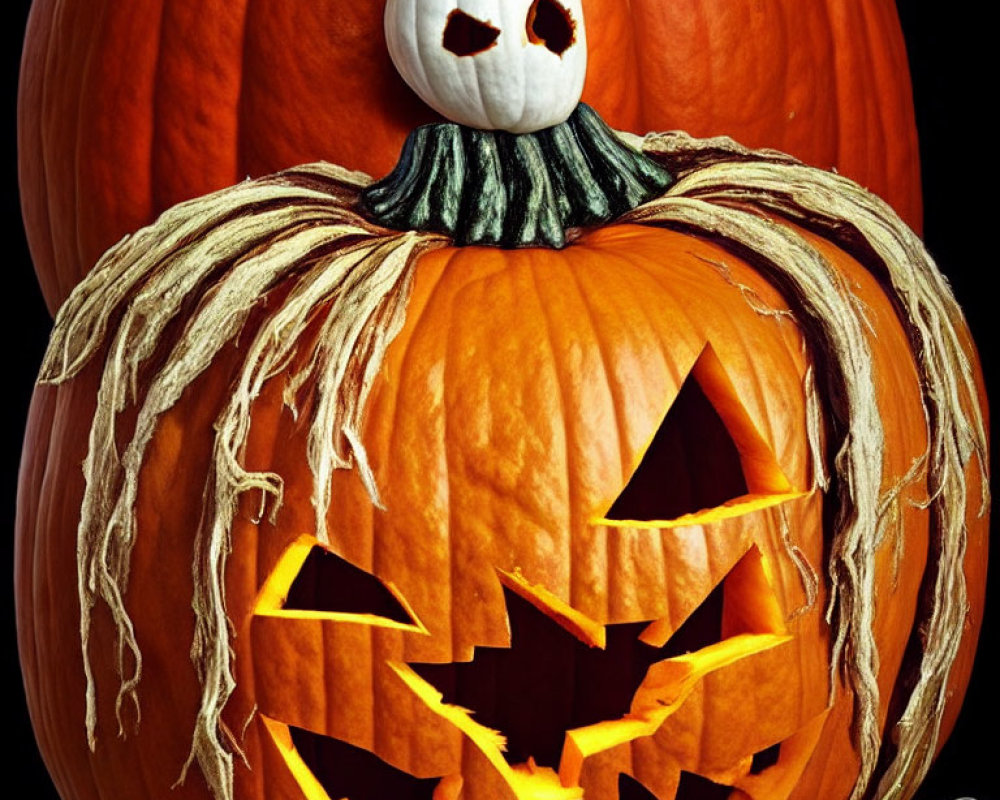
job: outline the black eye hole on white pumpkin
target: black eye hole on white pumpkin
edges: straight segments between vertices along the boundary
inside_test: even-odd
[[[592,522],[617,527],[670,527],[707,523],[782,503],[801,494],[792,490],[773,453],[755,427],[711,345],[706,345],[646,448],[627,483],[602,517]]]
[[[556,0],[534,0],[528,12],[526,29],[529,42],[543,45],[552,52],[560,56],[575,43],[575,24],[569,11]]]
[[[443,48],[461,57],[476,55],[494,47],[501,31],[492,25],[476,18],[456,8],[449,14],[443,36]]]
[[[392,586],[345,560],[321,545],[311,536],[302,536],[287,549],[259,595],[256,615],[323,619],[344,623],[354,623],[424,632],[423,628],[401,594]]]

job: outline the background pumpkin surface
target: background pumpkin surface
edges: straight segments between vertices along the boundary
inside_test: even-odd
[[[51,312],[105,249],[173,204],[230,184],[301,163],[325,160],[380,176],[391,170],[407,132],[435,116],[405,85],[391,64],[383,42],[381,2],[252,3],[247,0],[139,0],[126,4],[110,0],[36,0],[28,27],[20,103],[21,180],[23,207],[33,258]],[[772,0],[750,4],[722,0],[642,1],[587,0],[583,6],[589,25],[590,68],[583,98],[614,127],[635,132],[683,129],[696,136],[730,135],[748,146],[782,149],[817,167],[836,168],[889,200],[912,227],[921,226],[919,164],[906,55],[893,0]]]
[[[967,109],[954,91],[970,69],[976,34],[956,15],[943,15],[918,3],[905,1],[899,4],[912,56],[924,155],[928,242],[954,284],[974,330],[982,331],[994,312],[987,294],[977,291],[977,276],[969,266],[980,263],[981,239],[964,235],[964,231],[983,227],[986,212],[955,203],[954,198],[974,196],[977,183],[970,172],[954,169],[953,120],[968,119]],[[983,677],[997,673],[996,657],[986,648],[981,656],[959,726],[918,796],[919,800],[968,795],[984,800],[995,798],[995,776],[985,748],[988,738],[979,734],[992,722],[989,715],[997,703],[995,685]],[[19,231],[13,231],[9,294],[20,299],[21,317],[17,332],[18,346],[8,350],[10,384],[18,397],[12,404],[12,419],[24,419],[27,400],[50,323],[31,270],[26,247]],[[15,647],[5,647],[5,669],[12,692],[11,744],[8,751],[12,764],[17,764],[20,780],[37,798],[56,798],[49,779],[41,765],[21,697]],[[13,109],[20,35],[28,3],[13,6],[21,21],[4,28],[11,41],[5,51],[4,73],[7,107]],[[21,432],[16,425],[6,426],[5,466],[8,506],[12,510]],[[6,219],[16,219],[13,124],[9,122],[5,142],[7,146],[4,204]],[[979,337],[987,376],[991,376],[994,353],[989,340]],[[6,641],[14,641],[12,613],[7,615]],[[996,616],[991,602],[986,620],[987,632]]]

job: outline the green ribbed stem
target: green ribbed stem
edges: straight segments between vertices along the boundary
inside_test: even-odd
[[[361,199],[365,213],[376,223],[398,230],[434,231],[448,235],[459,245],[483,244],[509,248],[531,246],[564,247],[568,229],[603,224],[663,192],[674,181],[665,169],[619,140],[593,109],[581,103],[565,123],[535,133],[516,134],[500,131],[483,131],[448,122],[423,126],[410,133],[393,173],[363,191]]]

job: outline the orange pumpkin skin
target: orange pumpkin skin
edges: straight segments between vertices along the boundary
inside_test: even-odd
[[[237,762],[234,789],[237,798],[306,798],[281,749],[286,724],[342,739],[422,778],[462,772],[466,800],[511,797],[486,759],[403,687],[385,662],[452,662],[470,658],[474,647],[510,644],[498,569],[523,574],[602,624],[664,619],[675,628],[753,544],[767,562],[792,640],[708,674],[656,736],[588,758],[579,776],[590,800],[616,799],[618,772],[628,771],[658,797],[671,798],[681,770],[718,776],[773,742],[798,737],[776,781],[738,784],[762,800],[848,797],[858,768],[850,737],[851,695],[842,689],[827,712],[829,643],[824,611],[822,495],[812,491],[802,385],[807,364],[795,325],[751,310],[740,290],[708,265],[720,261],[771,307],[784,307],[780,295],[743,262],[709,242],[665,230],[611,225],[562,250],[444,249],[420,258],[403,331],[394,339],[368,405],[363,437],[386,510],[375,510],[354,471],[337,471],[329,523],[333,551],[398,588],[431,635],[322,621],[254,616],[258,593],[291,543],[312,528],[312,480],[304,456],[306,429],[283,405],[280,377],[258,399],[246,455],[247,468],[275,470],[286,478],[286,498],[276,524],[254,522],[257,500],[248,496],[234,525],[226,602],[233,622],[237,687],[224,718],[243,746],[251,770]],[[64,386],[37,389],[27,433],[17,520],[17,616],[27,696],[40,747],[65,800],[172,797],[210,800],[197,768],[182,787],[169,791],[188,753],[199,688],[187,658],[191,639],[191,552],[211,445],[210,428],[228,388],[233,366],[224,355],[162,420],[141,476],[138,531],[127,602],[144,656],[141,727],[124,739],[114,735],[114,633],[103,609],[98,609],[91,651],[98,683],[99,747],[87,751],[77,609],[75,536],[88,424],[94,405],[95,367]],[[640,531],[590,524],[620,489],[705,344],[711,344],[748,415],[800,497],[776,507],[698,527]],[[885,486],[905,473],[926,444],[918,381],[905,336],[877,283],[848,256],[810,237],[855,286],[879,335],[870,339],[886,439]],[[892,538],[882,544],[877,565],[876,631],[882,697],[890,696],[910,633],[928,548],[928,512],[904,503],[905,549],[894,581]],[[949,721],[964,692],[982,613],[988,523],[970,511],[967,567],[972,613],[951,687]],[[803,614],[804,586],[780,540],[779,507],[805,557],[820,572],[820,596]],[[970,497],[978,496],[974,466],[970,471]]]
[[[244,179],[323,159],[380,177],[392,168],[407,132],[434,116],[401,81],[384,50],[381,2],[343,3],[250,4],[244,0],[137,0],[128,4],[106,0],[37,0],[32,7],[23,55],[19,110],[20,174],[23,212],[33,259],[47,303],[53,312],[108,247],[174,204]],[[583,4],[589,25],[590,69],[584,98],[615,128],[636,132],[683,129],[697,136],[729,135],[750,146],[779,148],[823,169],[835,168],[888,200],[910,226],[919,231],[922,216],[917,142],[906,53],[893,0],[772,0],[750,4],[722,0],[640,1],[588,0]]]

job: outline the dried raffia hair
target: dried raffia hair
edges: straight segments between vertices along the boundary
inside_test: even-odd
[[[826,374],[804,376],[815,486],[835,490],[838,510],[827,571],[831,589],[827,616],[834,629],[830,692],[843,672],[855,697],[855,738],[862,761],[854,799],[873,793],[887,800],[903,797],[926,772],[939,732],[948,677],[959,645],[967,603],[962,564],[965,549],[966,465],[975,456],[986,471],[986,432],[969,362],[960,345],[961,317],[949,290],[920,244],[885,204],[844,178],[803,166],[785,154],[744,149],[727,139],[698,140],[678,133],[623,138],[666,165],[679,180],[667,193],[626,215],[625,220],[709,234],[752,260],[785,294],[810,351],[822,355]],[[297,414],[296,392],[306,384],[314,387],[307,455],[311,470],[317,538],[325,540],[332,470],[355,467],[376,506],[380,498],[359,435],[366,399],[387,347],[403,323],[413,264],[425,250],[448,244],[443,236],[379,229],[351,210],[368,177],[319,163],[247,183],[180,205],[109,251],[61,308],[40,380],[66,382],[104,347],[108,348],[84,470],[86,487],[78,533],[80,624],[87,683],[87,731],[92,748],[96,740],[96,702],[88,652],[91,613],[99,600],[107,604],[118,627],[120,688],[118,702],[137,699],[142,659],[124,603],[135,525],[138,476],[159,419],[226,346],[236,340],[254,311],[263,319],[240,349],[242,359],[232,395],[218,417],[203,520],[193,552],[195,635],[191,655],[203,692],[186,771],[196,760],[217,800],[233,800],[233,753],[239,747],[225,732],[220,715],[234,688],[223,579],[239,497],[259,491],[261,513],[277,514],[284,492],[281,475],[248,471],[241,462],[254,403],[271,377],[301,363],[286,379],[285,403]],[[866,337],[869,325],[850,288],[818,251],[787,227],[771,222],[770,212],[822,230],[869,266],[895,301],[911,339],[923,385],[929,437],[928,454],[902,481],[928,479],[935,525],[930,604],[918,681],[895,731],[894,751],[886,751],[878,724],[878,653],[873,633],[875,552],[891,520],[902,483],[881,492],[884,443]],[[139,409],[134,432],[120,459],[115,445],[118,417],[131,403]],[[809,598],[817,596],[816,574],[787,534],[783,544],[798,565]],[[261,312],[262,300],[279,284],[285,287],[274,307]],[[156,368],[140,399],[138,374]],[[823,457],[824,440],[836,450],[831,469]],[[823,430],[821,406],[833,423]],[[989,502],[984,479],[981,509]],[[169,353],[152,358],[170,340]]]
[[[402,324],[413,264],[421,252],[444,243],[440,235],[390,232],[372,225],[351,210],[357,191],[368,183],[365,176],[320,163],[236,186],[171,208],[158,221],[113,247],[61,308],[39,380],[56,384],[70,379],[105,344],[109,345],[84,467],[86,487],[78,530],[78,589],[81,608],[81,635],[87,684],[86,726],[90,747],[95,748],[97,727],[95,685],[88,653],[92,611],[99,599],[108,605],[118,629],[120,688],[116,705],[121,729],[123,701],[131,698],[137,709],[142,657],[124,602],[132,549],[137,535],[135,516],[139,473],[160,417],[177,403],[182,393],[242,331],[250,315],[276,286],[290,286],[244,346],[234,391],[215,424],[214,456],[206,486],[206,509],[196,537],[193,559],[195,630],[191,656],[203,690],[189,758],[179,780],[196,760],[215,797],[232,799],[232,737],[225,737],[220,714],[235,687],[223,584],[231,532],[241,494],[257,491],[273,520],[283,500],[282,476],[246,470],[240,460],[249,433],[251,408],[267,380],[289,365],[302,338],[317,317],[325,317],[312,354],[289,384],[316,386],[308,457],[313,473],[318,538],[324,541],[331,469],[357,466],[375,504],[380,503],[358,432],[366,398],[387,346]],[[178,324],[183,328],[139,399],[138,375],[164,341],[164,331]],[[130,402],[139,407],[131,439],[119,458],[116,443],[117,418]]]

